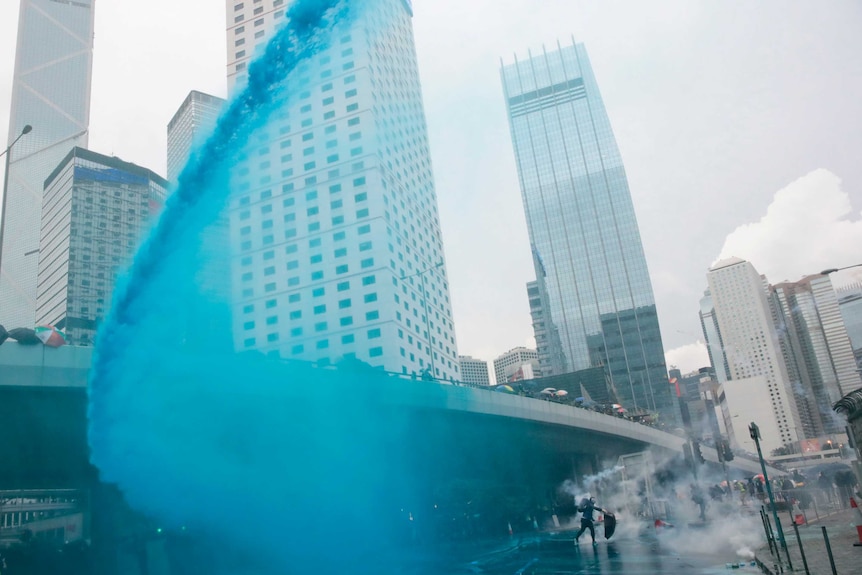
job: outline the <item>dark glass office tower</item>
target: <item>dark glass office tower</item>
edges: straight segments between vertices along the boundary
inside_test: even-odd
[[[656,410],[672,421],[678,421],[678,403],[668,381],[653,292],[622,160],[583,44],[573,45],[530,55],[502,67],[502,76],[542,307],[541,330],[536,329],[541,369],[548,376],[598,366],[605,366],[611,390],[626,408]]]

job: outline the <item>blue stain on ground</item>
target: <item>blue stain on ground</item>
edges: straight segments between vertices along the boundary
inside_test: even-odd
[[[407,423],[375,390],[382,376],[376,371],[320,369],[268,359],[259,354],[233,354],[230,333],[210,328],[206,319],[223,314],[230,304],[201,285],[199,270],[212,264],[206,237],[229,205],[231,169],[255,132],[267,125],[275,111],[292,101],[291,75],[298,66],[328,47],[333,34],[354,22],[364,3],[350,0],[297,0],[288,10],[286,21],[249,69],[248,85],[232,99],[209,140],[193,153],[158,222],[113,295],[113,307],[100,330],[90,384],[89,435],[92,458],[103,482],[116,485],[132,507],[172,529],[181,527],[250,556],[274,574],[311,569],[319,573],[397,572],[393,543],[404,528],[403,503],[411,501],[416,472],[411,471]]]

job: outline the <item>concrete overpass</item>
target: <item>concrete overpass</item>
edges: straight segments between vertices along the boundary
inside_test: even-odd
[[[448,385],[396,376],[375,377],[375,385],[382,386],[382,394],[393,409],[408,409],[417,414],[417,421],[445,421],[461,428],[463,435],[497,433],[502,436],[528,438],[527,445],[545,452],[547,457],[572,460],[569,472],[574,475],[595,473],[604,465],[620,456],[649,449],[658,454],[681,454],[685,438],[628,420],[557,402],[501,393],[484,388]],[[27,443],[37,443],[34,449],[41,453],[54,453],[58,461],[46,463],[50,480],[45,487],[75,487],[62,479],[71,474],[90,478],[92,471],[86,471],[86,389],[93,348],[68,346],[56,349],[7,343],[0,347],[0,413],[7,422],[18,421],[27,428],[5,430],[14,437],[27,438]],[[24,473],[0,476],[0,488],[34,487],[30,481],[36,478]],[[749,476],[760,472],[760,463],[737,456],[728,466],[738,474]],[[702,453],[707,462],[718,465],[718,456],[714,449],[702,445]],[[8,453],[1,454],[7,461],[28,456],[7,447],[14,442],[6,442]],[[26,417],[20,417],[21,406],[32,413]],[[423,434],[421,423],[417,423],[414,433]],[[784,472],[769,467],[770,473],[778,475]],[[40,408],[34,401],[39,398],[44,402]]]

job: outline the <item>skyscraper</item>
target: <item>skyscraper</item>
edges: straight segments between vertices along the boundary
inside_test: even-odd
[[[26,124],[32,125],[33,132],[18,142],[11,152],[8,188],[2,227],[2,249],[0,253],[0,322],[13,326],[32,326],[35,320],[38,255],[43,186],[45,179],[74,146],[87,146],[90,103],[95,0],[58,1],[52,0],[21,0],[10,124],[10,141],[19,135]]]
[[[180,172],[184,166],[194,146],[211,132],[225,103],[223,99],[197,91],[191,91],[168,124],[167,133],[167,180],[175,184]]]
[[[786,282],[772,286],[771,291],[777,312],[781,314],[780,325],[786,328],[785,333],[790,359],[795,365],[791,372],[791,379],[798,380],[801,387],[800,391],[811,411],[810,420],[815,432],[813,436],[839,432],[844,427],[831,408],[841,397],[862,386],[862,381],[857,370],[852,345],[843,321],[836,294],[829,276],[818,274],[804,278],[797,282]]]
[[[276,114],[276,121],[255,134],[234,176],[230,227],[234,249],[235,347],[325,364],[351,357],[390,371],[415,375],[428,372],[441,379],[460,379],[439,218],[414,44],[410,3],[402,0],[371,0],[364,2],[358,19],[335,36],[330,47],[297,69],[289,81],[295,98]],[[242,86],[250,58],[285,16],[282,0],[227,0],[228,79],[231,86]]]
[[[669,385],[653,293],[623,164],[584,45],[574,44],[551,52],[543,51],[501,66],[503,83],[531,244],[540,302],[542,325],[539,362],[544,375],[553,375],[603,365],[621,402],[628,407],[660,411],[673,422],[678,420],[679,407]]]
[[[167,182],[148,169],[111,157],[75,147],[47,178],[45,185],[38,278],[36,319],[38,324],[49,324],[65,330],[71,344],[88,345],[93,343],[97,326],[107,312],[118,271],[128,264],[154,214],[158,211],[166,196]]]
[[[708,283],[728,369],[727,380],[722,382],[732,414],[746,416],[734,422],[733,434],[737,444],[749,445],[746,427],[752,420],[762,427],[764,445],[770,450],[798,442],[803,436],[800,418],[775,325],[769,300],[766,280],[757,272],[752,264],[737,257],[717,262],[707,274]]]

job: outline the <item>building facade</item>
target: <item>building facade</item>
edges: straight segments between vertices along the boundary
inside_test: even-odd
[[[167,180],[175,184],[182,169],[185,165],[194,147],[201,143],[202,139],[208,136],[216,124],[220,113],[225,103],[223,99],[198,91],[191,91],[169,123],[167,129]]]
[[[144,233],[166,197],[167,182],[152,171],[124,161],[75,147],[47,178],[44,188],[36,302],[37,325],[53,325],[64,330],[72,345],[92,345],[98,324],[107,312],[118,271],[128,265]]]
[[[664,354],[652,288],[623,164],[584,45],[574,44],[504,64],[501,72],[535,268],[537,293],[544,325],[540,345],[548,350],[540,356],[543,374],[552,375],[603,365],[624,406],[661,412],[671,421],[679,421],[679,407],[668,384]]]
[[[733,415],[745,405],[745,413],[757,414],[757,420],[738,420],[732,434],[738,446],[746,443],[747,425],[753,421],[771,433],[764,432],[764,443],[770,450],[796,443],[804,437],[797,407],[774,321],[765,279],[759,275],[752,264],[736,257],[717,262],[706,275],[728,368],[727,379],[721,382]]]
[[[231,244],[236,252],[232,260],[235,347],[326,364],[354,358],[391,372],[430,375],[443,380],[460,380],[460,371],[413,34],[411,3],[400,0],[372,0],[363,4],[356,20],[337,32],[330,47],[296,69],[289,80],[294,96],[267,126],[256,132],[233,177],[230,216]],[[227,1],[228,79],[233,90],[242,88],[250,59],[286,15],[281,0]]]
[[[529,379],[542,377],[542,373],[539,365],[539,359],[537,350],[521,347],[517,347],[499,356],[493,361],[495,378],[497,384],[503,384],[508,382],[510,377],[516,374],[522,366],[529,365],[531,377],[525,379]]]
[[[858,369],[862,369],[862,286],[855,285],[839,289],[837,292],[839,299],[839,306],[848,336],[850,339]]]
[[[849,337],[841,315],[837,296],[827,275],[813,275],[796,282],[784,282],[771,287],[780,339],[787,349],[785,353],[791,380],[798,385],[797,400],[808,438],[837,433],[844,426],[831,407],[847,393],[862,386]],[[803,415],[803,404],[808,414]]]
[[[52,0],[21,0],[9,134],[10,144],[28,124],[32,126],[32,132],[22,138],[11,150],[8,188],[0,229],[0,322],[8,326],[32,327],[35,320],[39,238],[44,180],[74,146],[87,146],[89,123],[95,0],[77,0],[73,2],[60,2]]]
[[[490,381],[488,367],[488,362],[468,356],[459,356],[459,361],[461,377],[460,381],[470,384],[477,385],[490,386]]]

